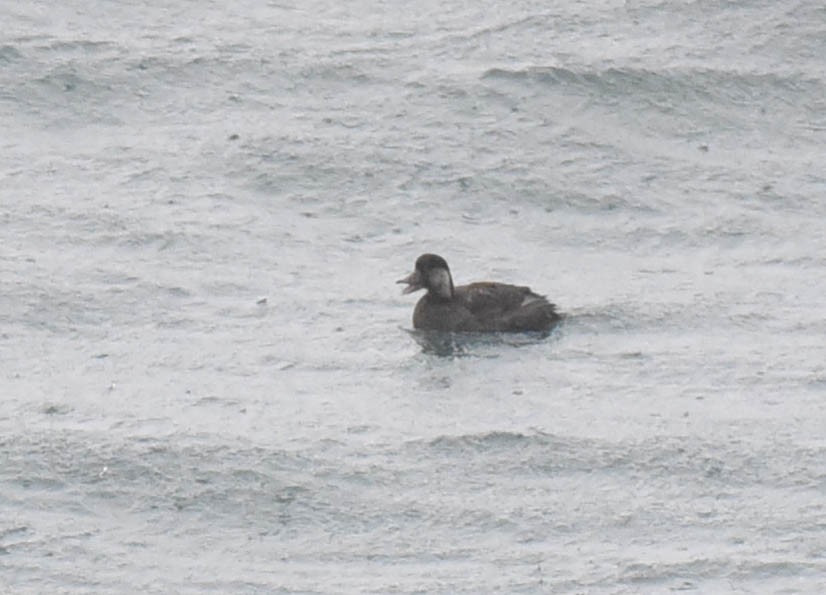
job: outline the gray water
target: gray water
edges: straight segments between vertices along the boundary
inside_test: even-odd
[[[119,2],[8,2],[0,8],[0,585],[8,593],[666,593],[821,593],[826,577],[826,10],[819,1],[461,2]],[[427,250],[445,256],[458,283],[487,279],[526,284],[557,303],[566,321],[548,337],[475,337],[435,350],[410,331],[414,300],[395,284]]]

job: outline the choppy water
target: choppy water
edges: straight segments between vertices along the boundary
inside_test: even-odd
[[[826,13],[821,2],[478,2],[128,3],[67,1],[0,7],[0,326],[0,587],[12,593],[227,592],[820,593],[826,581]],[[414,300],[394,285],[424,250],[444,254],[458,283],[486,278],[528,284],[556,302],[568,318],[549,338],[464,339],[450,352],[425,348],[409,331]]]

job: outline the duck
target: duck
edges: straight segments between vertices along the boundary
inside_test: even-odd
[[[438,255],[427,253],[417,257],[413,273],[396,282],[406,285],[401,294],[408,294],[423,289],[428,290],[416,305],[413,314],[413,327],[418,330],[453,332],[517,332],[548,331],[562,319],[555,306],[544,297],[534,292],[528,287],[496,282],[476,282],[455,287],[446,259]]]

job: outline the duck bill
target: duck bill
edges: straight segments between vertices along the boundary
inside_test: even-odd
[[[404,278],[397,281],[396,284],[405,284],[408,286],[403,289],[402,294],[408,294],[424,288],[423,287],[420,277],[417,271],[415,271]]]

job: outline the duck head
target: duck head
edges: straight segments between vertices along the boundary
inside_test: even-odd
[[[452,299],[454,288],[451,275],[446,261],[440,256],[433,254],[423,254],[417,259],[414,272],[396,283],[407,284],[402,293],[407,294],[422,289],[427,289],[430,294],[442,299]]]

